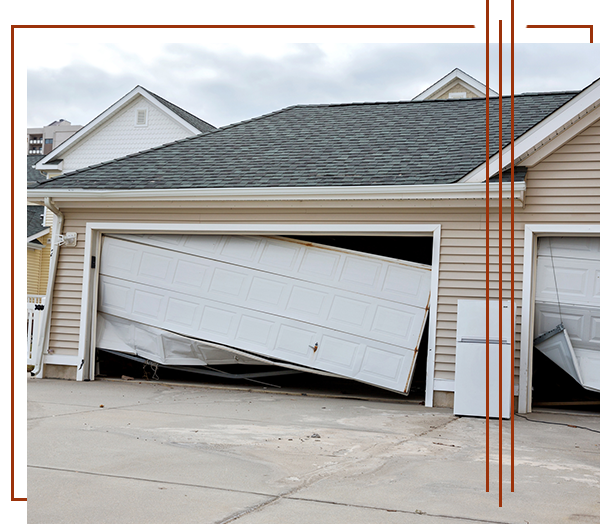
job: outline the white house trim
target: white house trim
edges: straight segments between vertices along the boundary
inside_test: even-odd
[[[48,354],[44,355],[44,364],[70,366],[77,366],[77,357],[74,355],[49,354]]]
[[[461,200],[465,206],[486,204],[486,189],[484,184],[479,183],[463,184],[439,184],[395,186],[290,187],[181,189],[159,190],[123,190],[33,189],[28,191],[28,200],[34,200],[49,196],[53,199],[66,201],[70,200],[85,201],[132,200],[157,201],[164,200],[171,201],[175,200],[246,201],[295,201],[318,200],[393,200],[397,201],[408,200],[412,201],[423,200]],[[525,182],[517,182],[515,186],[515,204],[522,207],[526,187]],[[510,183],[502,183],[503,200],[510,201]],[[490,189],[490,199],[497,200],[499,196],[498,184],[491,184]]]
[[[91,342],[95,337],[95,325],[97,294],[98,270],[100,263],[100,241],[102,233],[157,234],[230,234],[279,235],[302,234],[335,235],[387,235],[391,236],[418,235],[433,236],[431,287],[428,342],[426,391],[425,406],[433,407],[434,375],[439,271],[440,257],[441,224],[282,224],[260,223],[182,224],[160,223],[101,222],[97,223],[89,222],[86,227],[86,241],[84,253],[84,267],[77,365],[77,380],[94,379],[93,368],[89,365],[94,356],[94,348]],[[92,256],[96,257],[96,271],[91,268]]]
[[[523,413],[530,412],[532,399],[531,391],[532,385],[531,369],[533,350],[533,324],[534,313],[537,249],[537,238],[545,236],[600,236],[600,224],[559,224],[526,224],[524,230],[523,292],[522,301],[521,341],[520,360],[520,374],[519,378],[520,390],[518,405],[518,412]]]
[[[46,228],[33,235],[32,235],[27,238],[27,242],[30,242],[39,238],[49,233],[50,232],[50,228]]]
[[[428,97],[447,86],[451,82],[458,79],[463,83],[467,85],[470,90],[479,96],[484,97],[486,96],[486,85],[480,82],[474,78],[457,68],[446,75],[424,91],[412,99],[414,101],[424,100]],[[490,96],[498,96],[498,93],[490,89]]]
[[[514,143],[514,152],[515,164],[532,165],[523,161],[528,157],[563,133],[572,126],[600,107],[600,78],[572,99],[520,137]],[[500,172],[500,166],[502,171],[511,165],[511,146],[507,145],[502,152],[502,160],[501,164],[499,153],[490,158],[490,176]],[[486,178],[486,164],[485,162],[461,179],[458,183],[484,182]],[[588,126],[594,121],[592,116],[588,121]]]
[[[89,135],[107,120],[136,97],[141,96],[158,107],[167,114],[180,125],[192,134],[199,134],[200,131],[180,117],[153,96],[141,86],[137,86],[108,108],[38,162],[34,167],[39,170],[57,170],[57,164],[47,164],[51,161],[61,157],[59,156]]]

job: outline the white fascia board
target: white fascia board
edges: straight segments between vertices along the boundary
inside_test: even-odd
[[[27,242],[29,242],[33,240],[35,240],[49,233],[50,232],[50,228],[47,228],[27,238]]]
[[[474,91],[478,91],[482,96],[486,96],[486,86],[469,75],[457,68],[456,68],[424,91],[411,100],[415,101],[424,100],[431,95],[440,90],[453,80],[458,79],[470,86]],[[490,96],[498,96],[498,93],[490,88]]]
[[[126,190],[32,189],[28,191],[27,198],[36,201],[45,197],[66,201],[108,201],[112,200],[163,201],[343,201],[402,201],[463,200],[467,207],[470,202],[477,203],[486,199],[486,186],[481,183],[461,184],[441,184],[398,186],[314,187],[223,188],[152,190]],[[515,192],[515,201],[522,204],[526,187],[525,182],[516,182],[514,186]],[[510,200],[511,186],[508,181],[502,184],[502,200]],[[499,184],[490,184],[490,199],[499,200]]]
[[[515,165],[540,148],[544,146],[589,113],[600,107],[600,78],[586,89],[528,131],[514,142],[514,151]],[[490,177],[511,165],[511,146],[507,145],[502,151],[502,161],[500,170],[500,153],[490,158],[489,167]],[[486,164],[485,162],[461,179],[458,184],[478,182],[484,182],[486,178]]]

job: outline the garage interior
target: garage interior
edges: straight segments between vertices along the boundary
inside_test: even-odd
[[[96,379],[154,380],[166,382],[214,386],[227,386],[268,390],[276,390],[299,394],[383,399],[423,403],[425,396],[427,348],[428,344],[428,318],[420,342],[409,396],[354,380],[286,369],[278,366],[251,365],[199,366],[166,366],[131,358],[127,356],[97,348],[95,374]],[[432,265],[433,238],[423,236],[337,236],[295,235],[286,238],[422,264]],[[266,373],[261,377],[253,376],[239,377],[257,372]],[[278,374],[268,375],[271,371]]]
[[[564,325],[575,353],[573,359],[588,370],[595,369],[597,377],[600,366],[593,363],[600,348],[600,265],[600,239],[596,237],[543,237],[538,240],[538,252],[534,332],[534,338],[556,326]],[[600,392],[587,388],[566,370],[567,366],[552,359],[538,348],[535,342],[532,364],[532,409],[537,410],[556,410],[600,413]]]

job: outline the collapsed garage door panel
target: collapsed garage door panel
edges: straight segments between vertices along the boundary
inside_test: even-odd
[[[203,366],[209,364],[214,365],[245,364],[249,365],[261,363],[255,360],[213,346],[202,341],[162,329],[104,313],[99,313],[97,319],[97,338],[101,348],[139,356],[166,365]]]
[[[429,297],[429,267],[298,242],[266,237],[169,236],[104,238],[100,275],[99,312],[192,337],[360,380],[401,392],[408,392],[416,351],[423,330]],[[395,288],[401,289],[403,293],[392,293]]]

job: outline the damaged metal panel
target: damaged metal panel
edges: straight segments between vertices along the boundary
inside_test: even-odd
[[[104,349],[117,351],[128,354],[136,355],[163,365],[170,365],[205,366],[209,363],[213,365],[246,364],[261,364],[256,360],[221,349],[202,341],[130,320],[100,312],[97,318],[97,347]]]
[[[541,335],[534,340],[534,346],[551,360],[565,371],[581,385],[586,389],[593,391],[600,392],[600,352],[593,350],[589,350],[574,348],[568,333],[562,323],[552,330]]]
[[[122,235],[104,238],[100,268],[100,291],[98,309],[101,315],[119,318],[120,322],[141,325],[274,359],[358,380],[402,393],[408,393],[418,347],[427,315],[430,289],[430,267],[383,257],[281,238],[240,236],[174,235]],[[198,362],[204,359],[194,345],[189,351]]]

